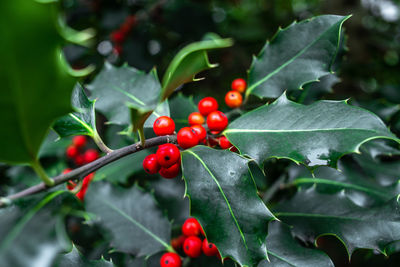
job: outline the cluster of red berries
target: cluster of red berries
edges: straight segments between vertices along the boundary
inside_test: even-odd
[[[126,18],[124,22],[119,28],[120,29],[115,30],[110,34],[110,38],[112,41],[114,45],[113,52],[118,55],[122,54],[122,45],[125,40],[127,35],[137,23],[136,16],[132,15]]]
[[[174,249],[178,251],[182,249],[184,253],[188,256],[192,258],[196,258],[200,256],[202,252],[207,256],[215,256],[220,257],[219,251],[213,243],[209,243],[206,238],[202,240],[200,237],[204,235],[203,230],[198,221],[194,218],[188,218],[182,226],[182,235],[178,237],[171,240],[171,244]],[[161,267],[181,267],[182,262],[180,257],[177,253],[169,252],[162,255],[160,262]]]
[[[84,136],[75,136],[72,140],[72,144],[67,147],[66,152],[67,158],[71,160],[75,165],[80,166],[91,162],[99,158],[99,152],[95,149],[88,149],[85,151],[83,151],[87,143],[87,138]],[[82,201],[83,201],[88,187],[90,183],[94,177],[94,173],[91,173],[84,178],[81,186],[78,192],[76,192],[76,196]],[[76,190],[78,185],[75,181],[71,180],[67,182],[67,189],[71,191]],[[71,171],[71,168],[67,168],[63,172],[63,175]]]
[[[225,96],[225,102],[228,107],[233,108],[237,108],[241,106],[243,99],[241,94],[245,92],[247,85],[245,80],[241,78],[236,78],[231,84],[231,88],[232,90],[228,92]]]

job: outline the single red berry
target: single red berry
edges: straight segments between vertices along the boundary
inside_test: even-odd
[[[180,152],[176,145],[168,143],[166,144],[160,145],[158,149],[157,148],[156,156],[158,163],[161,167],[167,168],[170,167],[175,164],[180,160]]]
[[[218,254],[219,253],[217,248],[213,243],[209,243],[207,239],[204,239],[202,245],[202,249],[203,253],[207,256],[213,256]]]
[[[225,136],[221,136],[220,138],[219,136],[219,144],[222,149],[227,149],[231,147],[232,147],[232,145],[229,141]]]
[[[198,104],[198,109],[200,113],[204,116],[206,116],[212,112],[218,110],[218,103],[215,98],[211,97],[204,97]]]
[[[94,177],[94,173],[90,173],[90,174],[86,176],[83,180],[81,189],[80,190],[76,195],[81,201],[83,201],[87,190],[90,183],[93,179]]]
[[[75,158],[79,154],[79,150],[76,146],[72,145],[71,145],[67,147],[66,152],[66,156],[71,159]]]
[[[202,114],[198,112],[192,112],[188,117],[188,119],[189,125],[193,126],[194,125],[200,125],[205,123],[205,120]]]
[[[84,154],[84,159],[85,163],[89,163],[95,161],[97,158],[98,160],[99,155],[98,151],[94,149],[88,149]]]
[[[199,142],[203,141],[203,139],[204,141],[207,135],[207,132],[203,126],[201,125],[194,125],[190,127],[192,128],[190,129],[192,129],[196,132]]]
[[[80,166],[85,164],[85,159],[84,155],[80,154],[79,154],[75,157],[74,161],[76,165]]]
[[[180,147],[184,148],[184,149],[192,147],[197,145],[199,141],[199,137],[197,135],[196,131],[189,127],[184,127],[178,132],[177,137],[177,141]]]
[[[173,120],[169,117],[165,116],[160,116],[162,117],[157,118],[154,123],[153,125],[153,129],[156,135],[159,136],[170,135],[174,133],[175,129],[175,124]]]
[[[172,239],[171,242],[171,246],[176,250],[178,250],[182,248],[184,242],[187,237],[183,235],[179,235],[181,236]]]
[[[160,266],[163,267],[181,267],[181,263],[182,264],[180,256],[178,254],[170,252],[163,254],[160,260]]]
[[[197,219],[193,218],[187,218],[182,226],[182,233],[186,236],[196,236],[201,234],[202,230],[202,229]]]
[[[221,131],[223,130],[227,127],[228,123],[228,119],[224,113],[220,111],[214,111],[207,116],[207,124],[210,130],[213,131]]]
[[[116,30],[118,31],[113,31],[110,36],[111,40],[115,43],[122,43],[125,39],[125,33],[122,31]]]
[[[151,154],[147,156],[146,156],[143,161],[143,167],[146,172],[150,174],[157,174],[161,167],[158,162],[156,154]]]
[[[183,250],[187,256],[191,257],[192,258],[196,258],[200,256],[201,255],[202,247],[202,242],[200,238],[196,236],[188,236],[184,242],[183,246]]]
[[[246,88],[247,87],[246,82],[245,80],[241,78],[236,78],[238,79],[233,80],[231,86],[232,90],[237,91],[241,93],[245,92]]]
[[[232,108],[236,108],[241,106],[242,102],[242,96],[239,92],[235,91],[229,91],[225,96],[225,102],[228,107]]]
[[[75,136],[72,141],[72,142],[77,148],[81,148],[85,146],[87,142],[86,137],[82,135],[78,136]]]
[[[165,178],[169,179],[174,178],[179,174],[180,168],[180,162],[177,163],[167,168],[161,167],[159,174],[164,178]]]

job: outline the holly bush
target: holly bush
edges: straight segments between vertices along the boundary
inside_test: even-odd
[[[163,70],[144,71],[124,63],[122,54],[129,48],[123,45],[128,33],[147,16],[140,12],[126,17],[107,42],[101,41],[104,32],[88,29],[78,31],[69,27],[60,16],[57,1],[14,0],[0,2],[0,44],[1,110],[0,153],[2,180],[0,206],[0,266],[223,266],[333,266],[334,255],[325,246],[333,243],[344,248],[345,257],[349,258],[360,249],[389,256],[399,251],[400,229],[400,212],[398,174],[399,138],[387,127],[395,124],[400,114],[397,105],[364,109],[348,100],[327,100],[326,95],[332,94],[332,86],[339,81],[338,74],[347,50],[344,27],[352,16],[322,15],[295,22],[278,30],[252,59],[247,76],[233,80],[230,89],[213,88],[216,96],[222,93],[226,99],[200,93],[190,96],[184,89],[192,83],[200,84],[219,66],[208,57],[230,48],[235,40],[210,33],[180,49]],[[98,47],[99,52],[108,54],[104,64],[71,67],[61,48],[72,43],[87,48]]]

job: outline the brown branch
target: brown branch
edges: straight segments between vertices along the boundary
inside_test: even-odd
[[[165,136],[161,136],[152,138],[146,140],[144,148],[139,142],[116,150],[96,160],[81,167],[75,169],[70,172],[56,176],[52,179],[54,182],[54,186],[62,184],[72,179],[81,179],[91,173],[99,169],[108,164],[133,153],[138,152],[144,149],[156,146],[167,143],[177,143],[176,135],[169,135]],[[47,190],[52,187],[46,186],[43,182],[39,184],[28,188],[24,190],[6,197],[0,198],[0,207],[3,207],[10,203],[14,200],[30,195],[36,194]]]

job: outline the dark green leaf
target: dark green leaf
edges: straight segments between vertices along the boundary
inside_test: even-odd
[[[171,230],[171,226],[169,222],[158,208],[152,195],[143,191],[137,187],[126,189],[112,185],[108,183],[96,182],[89,187],[85,200],[85,206],[87,211],[98,216],[101,225],[111,233],[112,246],[118,251],[132,254],[138,257],[151,255],[169,248]]]
[[[290,200],[280,203],[275,209],[275,214],[279,219],[293,227],[293,233],[297,236],[304,240],[313,240],[319,236],[324,235],[335,235],[346,245],[349,256],[357,248],[364,248],[375,249],[385,254],[385,247],[394,241],[400,240],[400,206],[397,197],[382,205],[365,208],[356,205],[346,197],[345,192],[340,192],[336,194],[324,194],[318,193],[314,187],[307,190],[301,190]]]
[[[71,143],[71,139],[69,138],[64,138],[60,139],[58,135],[52,130],[50,130],[47,136],[43,142],[40,148],[39,152],[39,156],[40,158],[44,157],[48,157],[55,156],[60,158],[64,158],[66,150],[66,149]]]
[[[203,146],[197,146],[182,153],[183,174],[186,184],[186,193],[190,200],[191,215],[198,219],[206,233],[208,240],[217,245],[222,257],[231,257],[240,264],[246,266],[253,266],[267,257],[267,251],[265,241],[268,229],[268,222],[274,219],[274,217],[258,196],[255,184],[248,169],[249,160],[229,151],[216,150]]]
[[[93,137],[97,135],[95,113],[95,101],[90,101],[87,97],[82,86],[78,82],[74,89],[72,96],[71,102],[76,111],[65,116],[56,121],[53,125],[53,128],[57,133],[60,137],[64,137],[76,135],[87,135]]]
[[[396,136],[392,134],[377,116],[360,108],[347,105],[345,101],[319,101],[307,106],[296,103],[288,100],[285,94],[274,102],[247,113],[231,123],[224,133],[227,137],[241,152],[253,158],[260,164],[266,159],[271,157],[280,158],[287,158],[310,167],[329,165],[335,167],[339,158],[345,154],[358,152],[359,146],[369,140],[380,138],[392,139],[399,142]]]
[[[15,205],[6,209],[0,210],[0,266],[11,266],[16,267],[37,266],[44,267],[51,266],[53,260],[59,252],[70,249],[71,244],[65,232],[64,218],[65,214],[62,213],[70,208],[65,206],[67,197],[72,201],[77,201],[72,195],[63,191],[56,191],[43,196],[43,194],[23,203],[19,206]]]
[[[275,221],[277,222],[271,222],[267,239],[267,246],[270,263],[266,260],[262,261],[258,266],[259,267],[269,266],[280,267],[296,266],[297,267],[324,266],[334,266],[332,262],[328,256],[322,252],[316,249],[311,249],[303,247],[297,242],[291,234],[289,227],[288,227],[282,223]]]
[[[63,41],[56,28],[55,17],[56,3],[43,4],[36,1],[14,0],[16,1],[0,1],[0,34],[2,38],[0,45],[0,78],[2,85],[0,92],[0,121],[2,130],[0,132],[0,161],[11,163],[31,163],[35,161],[42,141],[46,135],[49,128],[55,119],[66,114],[71,111],[69,100],[74,80],[67,72],[66,64],[63,60],[60,47]],[[13,25],[12,30],[9,25]]]
[[[323,15],[299,22],[295,22],[285,29],[279,29],[271,41],[268,41],[258,56],[254,58],[249,71],[249,75],[248,88],[246,92],[246,96],[252,94],[261,97],[274,98],[280,96],[284,90],[295,90],[301,88],[306,84],[315,81],[331,72],[331,68],[339,49],[341,29],[343,23],[350,16]]]
[[[66,254],[62,254],[58,256],[55,262],[52,266],[57,267],[113,267],[114,265],[113,263],[104,259],[98,260],[91,260],[87,259],[82,255],[79,252],[75,246],[74,245],[72,251]]]
[[[107,62],[101,71],[87,88],[91,91],[91,98],[96,98],[96,108],[107,117],[109,123],[124,125],[128,125],[133,121],[134,124],[143,124],[157,106],[159,102],[161,86],[158,80],[155,68],[148,74],[126,65],[119,67],[115,67]],[[132,115],[130,110],[132,110]]]
[[[215,64],[210,64],[207,55],[207,51],[232,46],[233,43],[231,39],[212,38],[207,40],[191,43],[178,52],[178,53],[171,62],[164,75],[162,81],[162,95],[161,93],[162,100],[166,99],[181,85],[192,81],[196,81],[195,75],[204,70],[218,66]]]

